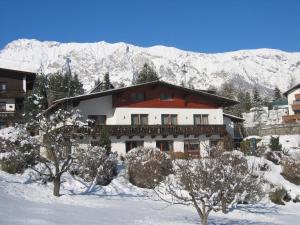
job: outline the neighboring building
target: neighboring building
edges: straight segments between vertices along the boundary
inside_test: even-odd
[[[283,116],[283,122],[286,123],[295,123],[300,122],[300,84],[298,84],[290,89],[284,93],[282,94],[287,97],[288,101],[288,114],[287,116]]]
[[[243,132],[243,128],[242,124],[243,124],[244,120],[243,118],[228,114],[224,113],[223,114],[223,120],[225,125],[228,132],[232,138],[234,142],[234,147],[240,147],[240,143],[243,139],[244,137]]]
[[[103,129],[109,133],[112,145],[112,150],[118,152],[121,156],[136,146],[145,146],[156,147],[164,151],[184,152],[189,155],[200,155],[200,150],[204,150],[207,146],[213,146],[218,144],[221,138],[228,135],[223,117],[223,107],[235,105],[237,101],[216,95],[208,92],[190,89],[160,81],[155,81],[128,87],[115,89],[68,98],[57,100],[47,111],[49,114],[57,109],[68,106],[68,108],[80,109],[84,117],[95,120],[94,127],[89,141],[96,145]],[[240,119],[227,115],[228,125],[232,119],[240,121]],[[232,128],[228,126],[229,133],[233,135]]]
[[[272,109],[276,110],[279,109],[288,109],[288,100],[286,99],[280,99],[272,101]]]
[[[11,125],[15,122],[21,119],[24,108],[24,101],[28,90],[32,90],[36,74],[28,72],[0,68],[0,129]]]

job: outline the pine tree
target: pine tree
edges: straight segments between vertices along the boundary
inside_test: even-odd
[[[257,88],[254,88],[253,93],[253,105],[256,107],[261,107],[262,105],[262,100],[260,96],[260,94]]]
[[[274,90],[274,95],[273,100],[278,100],[282,99],[282,97],[280,89],[276,86]]]
[[[246,113],[248,111],[252,108],[252,104],[251,97],[249,92],[246,92],[245,97],[245,104],[244,102],[245,108]]]
[[[104,91],[107,90],[112,89],[112,85],[110,81],[110,77],[108,71],[106,74],[105,72],[104,79],[102,86],[102,90]]]
[[[142,69],[139,73],[135,81],[133,82],[136,84],[144,83],[154,81],[159,80],[159,78],[157,74],[154,69],[150,67],[147,63],[145,63]]]

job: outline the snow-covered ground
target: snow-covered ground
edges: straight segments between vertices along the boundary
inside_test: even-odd
[[[155,200],[144,195],[145,191],[129,184],[122,173],[109,185],[105,187],[97,187],[90,193],[84,193],[87,188],[87,184],[79,179],[75,179],[68,175],[63,176],[62,196],[58,198],[52,196],[52,184],[41,184],[31,181],[33,175],[28,169],[23,175],[10,175],[0,170],[0,224],[9,225],[31,224],[36,225],[70,224],[75,225],[104,225],[108,224],[113,225],[123,224],[127,225],[136,225],[140,224],[147,225],[155,224],[166,225],[185,225],[199,224],[199,220],[195,210],[191,207],[181,206],[170,206],[163,202]],[[285,206],[278,206],[268,202],[255,205],[249,205],[241,206],[237,209],[225,215],[221,213],[211,213],[209,224],[261,225],[285,224],[294,225],[299,224],[300,218],[300,204],[293,203],[289,203]]]

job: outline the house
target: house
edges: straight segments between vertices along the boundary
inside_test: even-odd
[[[288,115],[282,117],[284,123],[295,123],[300,122],[300,84],[299,84],[295,86],[286,91],[286,92],[282,94],[287,97],[288,101]]]
[[[70,109],[79,109],[86,119],[91,119],[94,121],[92,134],[88,141],[95,145],[99,144],[99,139],[104,129],[108,132],[111,142],[112,151],[117,151],[119,155],[123,155],[134,147],[141,146],[145,146],[156,147],[166,152],[174,151],[177,152],[183,152],[189,155],[199,156],[202,150],[208,146],[214,146],[218,144],[223,137],[231,134],[234,139],[233,125],[232,122],[241,121],[240,119],[229,115],[224,116],[228,119],[224,120],[223,107],[235,105],[237,101],[216,95],[209,92],[186,88],[161,81],[155,81],[126,87],[114,89],[57,100],[45,113],[50,113],[59,108],[66,107]],[[230,123],[227,127],[223,121]]]
[[[231,114],[223,113],[223,120],[226,127],[227,132],[228,132],[233,140],[235,148],[240,147],[240,142],[243,141],[243,137],[244,137],[243,133],[244,133],[242,124],[243,125],[244,120],[243,118],[232,115]]]
[[[24,101],[28,90],[32,90],[36,75],[35,73],[0,68],[0,129],[9,126],[18,121],[21,120],[24,107]]]

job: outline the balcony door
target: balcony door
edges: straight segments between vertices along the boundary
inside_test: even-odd
[[[173,151],[174,147],[173,149],[173,141],[171,140],[159,140],[157,141],[156,142],[156,147],[162,151],[164,152],[168,152]]]

